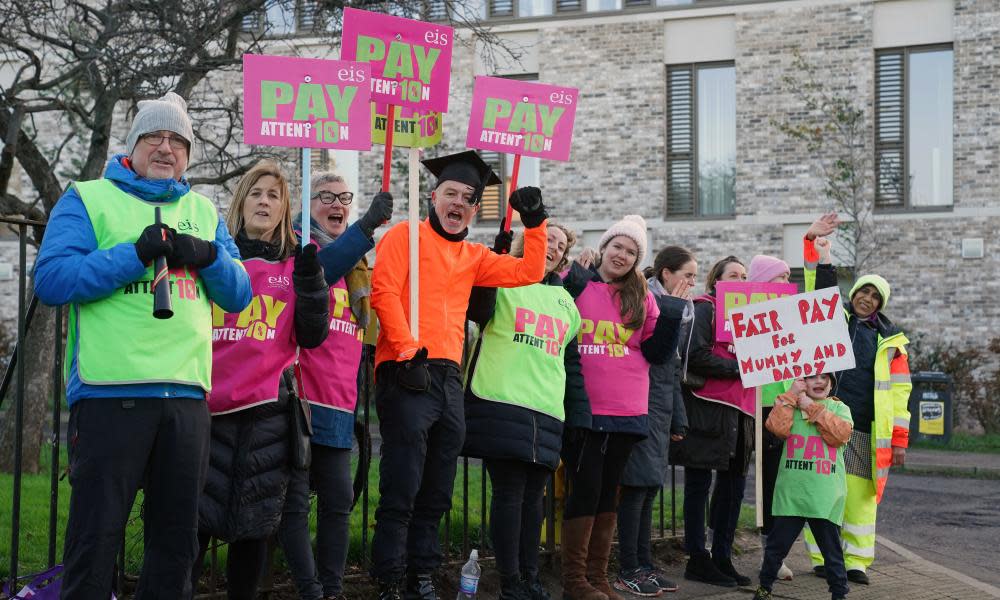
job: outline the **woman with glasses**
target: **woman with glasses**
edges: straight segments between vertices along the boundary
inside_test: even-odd
[[[330,314],[327,339],[318,347],[300,350],[296,377],[303,400],[309,402],[312,422],[312,463],[309,470],[293,469],[279,530],[279,538],[301,599],[342,598],[343,578],[349,544],[349,518],[353,500],[350,461],[357,402],[357,379],[364,333],[370,322],[370,275],[366,259],[337,250],[343,243],[352,248],[371,249],[373,231],[392,215],[392,197],[386,193],[377,194],[368,210],[353,227],[347,227],[354,196],[343,178],[333,173],[319,173],[311,179],[310,238],[320,249],[319,256],[328,274]],[[310,480],[317,494],[316,555],[314,560],[308,523]],[[344,274],[344,269],[333,263],[352,256],[355,261]],[[301,224],[301,215],[293,220]]]

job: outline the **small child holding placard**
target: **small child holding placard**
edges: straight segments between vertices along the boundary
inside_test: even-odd
[[[767,543],[754,600],[771,600],[771,589],[783,560],[807,523],[817,542],[824,558],[827,580],[833,600],[845,598],[849,590],[840,535],[846,497],[846,473],[843,455],[839,450],[850,438],[853,422],[849,408],[837,398],[828,396],[835,382],[835,374],[827,373],[796,380],[788,391],[778,396],[766,424],[768,430],[785,441],[775,489],[772,509],[774,524]]]

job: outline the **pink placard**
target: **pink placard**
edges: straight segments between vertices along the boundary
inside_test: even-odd
[[[569,160],[575,111],[579,96],[578,89],[499,78],[478,76],[475,83],[466,145],[471,148],[563,161]]]
[[[370,65],[347,61],[246,54],[243,59],[244,81],[244,143],[255,145],[363,150],[371,150]]]
[[[716,283],[716,340],[726,342],[733,342],[733,337],[728,318],[729,313],[735,308],[783,297],[798,294],[797,284],[791,283],[769,283],[726,281]]]
[[[344,7],[341,58],[370,64],[372,69],[371,90],[372,100],[425,111],[447,112],[454,29],[446,25],[430,23]]]

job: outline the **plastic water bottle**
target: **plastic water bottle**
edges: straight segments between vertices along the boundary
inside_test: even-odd
[[[478,550],[473,549],[468,560],[462,568],[458,594],[455,600],[473,600],[476,596],[478,584],[481,574],[481,569],[478,563]]]

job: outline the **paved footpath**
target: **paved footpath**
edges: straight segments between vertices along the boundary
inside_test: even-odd
[[[986,583],[917,555],[882,535],[877,537],[877,560],[869,570],[870,586],[851,584],[850,598],[854,600],[880,599],[927,600],[944,598],[978,600],[1000,597],[1000,587]],[[907,474],[948,473],[957,476],[1000,478],[1000,454],[963,453],[928,449],[910,449],[907,453]],[[661,600],[704,598],[724,600],[748,600],[756,586],[762,553],[759,543],[753,538],[744,538],[740,545],[745,551],[734,560],[738,570],[753,579],[753,587],[739,590],[721,588],[688,581],[683,578],[683,563],[669,566],[665,571],[680,587],[679,592],[662,595]],[[792,582],[776,582],[773,591],[775,597],[802,600],[824,600],[830,597],[825,581],[814,576],[800,537],[785,563],[796,574]],[[623,596],[628,600],[638,598],[634,596]]]
[[[879,540],[878,558],[869,571],[871,585],[851,584],[850,599],[859,600],[891,599],[908,600],[954,599],[959,600],[983,600],[987,598],[1000,598],[1000,588],[980,582],[962,574],[927,561],[888,540]],[[696,598],[708,598],[722,600],[749,600],[756,585],[761,555],[760,545],[755,545],[734,560],[738,569],[754,581],[752,588],[728,589],[687,581],[683,577],[683,564],[671,566],[666,572],[680,587],[679,592],[662,595],[661,600]],[[785,562],[796,574],[791,582],[776,582],[773,591],[775,597],[800,600],[824,600],[830,598],[826,582],[812,575],[809,560],[800,539]],[[629,600],[636,596],[624,596]]]

